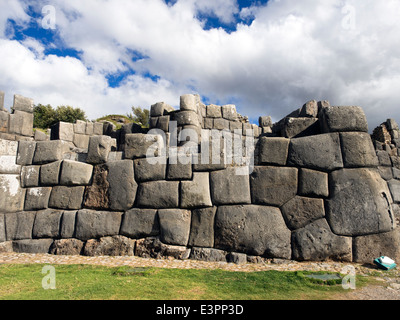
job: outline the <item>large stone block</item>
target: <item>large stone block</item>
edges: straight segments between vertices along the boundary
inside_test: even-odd
[[[320,130],[319,122],[317,118],[294,118],[288,117],[283,120],[281,129],[280,133],[283,137],[288,138],[301,137],[319,134]]]
[[[231,167],[224,170],[210,172],[210,182],[212,199],[213,203],[217,205],[232,204],[242,204],[251,203],[250,188],[249,175],[238,175],[235,167]]]
[[[65,150],[65,144],[60,140],[54,140],[50,141],[38,141],[36,144],[36,148],[35,153],[33,159],[33,164],[44,164],[57,161],[62,160],[63,151]]]
[[[108,236],[118,235],[121,223],[122,212],[101,211],[96,211],[83,209],[77,212],[76,223],[76,232],[75,237],[81,240],[96,239],[101,237]]]
[[[73,142],[74,138],[74,124],[72,123],[62,122],[60,121],[52,126],[51,129],[51,140],[63,140]]]
[[[162,209],[158,211],[160,226],[160,239],[163,243],[175,245],[179,245],[186,246],[189,239],[191,219],[191,211],[187,210],[173,209]]]
[[[8,111],[4,111],[0,109],[0,133],[8,133],[9,127],[9,123],[10,115]]]
[[[380,166],[384,166],[391,167],[392,165],[392,164],[389,153],[385,151],[381,150],[377,150],[376,153],[376,154],[378,158],[379,164]]]
[[[130,239],[126,237],[120,235],[111,236],[103,237],[99,239],[91,239],[86,242],[83,249],[83,255],[90,256],[133,256],[134,254],[135,240]]]
[[[309,198],[297,196],[284,204],[281,209],[283,216],[284,217],[288,227],[292,230],[298,229],[303,227],[312,222],[325,216],[324,202],[323,199]]]
[[[62,162],[63,161],[54,161],[56,162],[49,163],[41,166],[40,171],[40,183],[45,186],[59,185],[59,179]]]
[[[52,187],[36,187],[34,188],[28,188],[26,191],[26,195],[25,199],[24,210],[27,211],[40,210],[48,208],[48,205]]]
[[[151,117],[155,117],[162,116],[169,113],[170,112],[174,111],[174,108],[164,102],[160,102],[151,106],[150,111],[150,115]]]
[[[246,253],[252,255],[265,256],[271,258],[279,258],[290,259],[291,255],[291,232],[286,226],[285,222],[279,209],[274,207],[250,205],[239,205],[237,206],[222,206],[218,208],[215,220],[215,248],[231,251]]]
[[[54,208],[70,210],[76,210],[81,208],[82,204],[84,191],[85,187],[81,186],[74,187],[62,186],[55,186],[52,190],[49,201],[49,207]]]
[[[94,164],[98,164],[107,162],[108,156],[111,150],[112,140],[112,138],[108,136],[101,135],[97,135],[95,136],[91,136],[89,141],[88,152],[87,162],[90,163]]]
[[[150,182],[145,182],[140,184],[138,189],[137,198],[137,204],[139,207],[156,208],[175,208],[179,207],[179,181],[152,181]]]
[[[183,260],[188,258],[191,250],[185,247],[186,246],[169,245],[162,243],[159,238],[155,237],[150,237],[142,239],[136,240],[136,246],[135,255],[140,257],[149,258],[154,258],[158,259],[167,258],[167,259],[171,258]]]
[[[194,247],[191,252],[190,257],[190,259],[195,260],[201,261],[216,262],[226,262],[228,253],[227,251],[212,248]]]
[[[7,175],[0,174],[0,212],[13,212],[22,211],[24,207],[24,203],[25,195],[26,190],[21,188],[20,183],[20,175],[13,175],[5,174]]]
[[[135,201],[137,188],[137,184],[134,178],[133,160],[121,160],[119,161],[112,161],[107,163],[108,169],[108,174],[107,178],[109,185],[109,190],[108,194],[109,196],[110,210],[121,211],[131,209]]]
[[[368,132],[368,125],[366,117],[364,112],[362,108],[357,106],[335,106],[331,107],[322,108],[319,117],[320,117],[321,125],[321,130],[326,133],[333,132],[342,132],[355,131]]]
[[[159,223],[158,219],[157,210],[151,209],[142,209],[134,208],[127,211],[123,215],[121,227],[120,234],[136,239],[154,236],[156,236],[160,233],[159,227]]]
[[[90,184],[93,170],[93,166],[92,165],[80,162],[68,160],[63,160],[60,178],[60,184],[67,186],[88,185]]]
[[[222,116],[222,110],[220,106],[215,105],[211,104],[211,105],[206,106],[206,116],[209,118],[221,118]]]
[[[259,141],[259,159],[260,163],[265,164],[286,165],[287,159],[290,140],[285,138],[265,137],[261,137]]]
[[[392,197],[394,202],[399,203],[400,203],[400,181],[393,179],[389,181],[388,180],[388,185],[391,192]]]
[[[236,106],[231,104],[230,105],[226,105],[222,106],[222,117],[225,119],[234,121],[238,119],[237,111],[236,110]]]
[[[75,233],[75,228],[76,212],[78,211],[64,211],[62,215],[61,222],[60,233],[60,237],[64,239],[70,238],[74,237]]]
[[[177,121],[177,125],[179,126],[192,125],[196,126],[200,126],[200,124],[197,113],[193,111],[182,111],[174,113],[174,117],[173,120]]]
[[[14,252],[21,253],[38,253],[45,254],[49,253],[51,245],[52,245],[53,241],[53,239],[28,239],[24,240],[12,241],[13,250]]]
[[[95,165],[93,171],[92,185],[86,187],[85,191],[84,200],[84,207],[92,209],[109,209],[109,196],[108,192],[109,188],[109,183],[107,178],[108,176],[108,170],[107,165],[104,164],[100,165]]]
[[[12,133],[24,136],[28,136],[29,137],[33,136],[33,115],[34,114],[21,111],[16,111],[12,114],[10,114],[9,119],[9,133]]]
[[[387,256],[396,261],[397,263],[400,259],[400,229],[398,228],[394,230],[389,232],[364,236],[355,237],[353,243],[353,250],[354,254],[353,261],[360,263],[372,263],[375,258],[382,256]]]
[[[15,94],[14,97],[13,105],[12,109],[15,111],[21,111],[31,113],[33,113],[34,104],[33,99],[32,99],[25,97],[22,96],[18,94]]]
[[[35,218],[36,212],[23,211],[23,212],[6,213],[4,216],[5,220],[6,232],[7,240],[11,240],[32,239],[32,231]]]
[[[187,163],[183,163],[179,160],[178,156],[175,162],[177,163],[173,163],[169,162],[168,164],[167,173],[167,179],[170,180],[185,180],[192,179],[192,163],[191,158]]]
[[[125,157],[126,159],[143,158],[147,156],[161,156],[163,147],[164,147],[164,142],[161,135],[147,134],[142,134],[127,134],[125,137],[125,145],[124,143]]]
[[[36,213],[36,217],[34,222],[33,231],[33,238],[58,238],[60,235],[60,226],[62,214],[62,211],[52,210],[48,209],[46,210],[40,211]]]
[[[86,122],[81,120],[76,120],[75,124],[73,125],[74,127],[74,133],[77,134],[85,134],[86,130]]]
[[[214,247],[214,223],[217,207],[210,207],[208,208],[204,208],[196,209],[192,211],[191,228],[188,245],[190,246],[205,247]]]
[[[82,149],[88,149],[89,147],[89,142],[90,136],[85,134],[79,134],[75,133],[73,137],[73,142],[76,147]]]
[[[18,146],[18,151],[16,163],[23,166],[30,165],[32,164],[33,158],[35,152],[36,146],[36,142],[34,141],[19,141]]]
[[[300,108],[299,116],[302,117],[317,117],[318,113],[318,104],[316,100],[312,100],[310,101],[309,101]]]
[[[209,173],[205,172],[195,172],[191,181],[182,181],[180,185],[181,195],[181,208],[192,208],[197,207],[212,206],[210,194],[209,179]]]
[[[313,136],[291,139],[290,148],[289,146],[288,164],[290,165],[304,167],[312,169],[327,171],[343,168],[343,163],[339,135],[337,132],[332,134],[324,134]]]
[[[252,203],[279,206],[281,206],[292,198],[297,194],[298,186],[298,170],[295,168],[291,168],[264,166],[262,167],[254,167],[253,173],[250,176],[250,182],[252,199]]]
[[[18,141],[12,141],[0,139],[0,155],[7,155],[16,156],[17,154],[19,143]]]
[[[19,174],[21,171],[21,166],[16,164],[16,156],[2,155],[0,155],[0,174]]]
[[[138,159],[134,160],[135,181],[140,182],[159,180],[165,180],[166,176],[167,159],[164,157],[157,159],[160,161],[155,162],[151,161],[147,158]]]
[[[328,174],[323,172],[302,168],[299,172],[299,194],[304,196],[329,197]]]
[[[193,111],[197,113],[198,109],[198,98],[196,95],[192,94],[187,94],[180,96],[180,110],[183,111]]]
[[[81,255],[83,248],[83,247],[85,243],[83,241],[76,239],[56,239],[52,244],[49,252],[50,254],[59,255]]]
[[[344,166],[348,168],[363,167],[377,167],[379,164],[373,144],[369,134],[362,132],[348,132],[340,134],[342,151]]]
[[[340,261],[345,261],[352,262],[352,237],[347,237],[337,236],[331,231],[329,226],[325,219],[320,219],[304,227],[293,232],[292,240],[293,246],[293,259],[300,261],[321,261],[329,259]]]
[[[331,192],[330,199],[326,201],[327,205],[327,210],[326,215],[333,232],[338,235],[353,236],[358,236],[391,231],[394,226],[393,223],[394,219],[391,205],[392,199],[386,182],[382,179],[377,171],[373,169],[359,168],[361,169],[343,169],[331,173],[330,184],[330,188]]]

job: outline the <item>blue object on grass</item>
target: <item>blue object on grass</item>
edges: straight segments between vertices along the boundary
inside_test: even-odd
[[[374,258],[374,263],[380,268],[384,270],[390,270],[395,268],[396,267],[396,263],[391,259],[387,257],[383,256],[380,257],[375,259]]]

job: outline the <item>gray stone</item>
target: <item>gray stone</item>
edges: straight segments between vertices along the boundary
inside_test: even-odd
[[[0,110],[5,110],[4,107],[4,103],[5,93],[2,91],[0,91]]]
[[[292,240],[293,246],[293,259],[300,261],[323,261],[329,259],[337,261],[343,261],[352,262],[352,237],[347,237],[337,236],[331,231],[329,226],[325,219],[320,219],[304,227],[293,232]]]
[[[0,243],[6,241],[6,237],[5,222],[4,214],[0,214]],[[0,251],[1,253],[1,248]]]
[[[316,100],[313,100],[309,101],[305,104],[303,106],[300,110],[300,112],[299,116],[302,117],[317,117],[318,113],[318,104]]]
[[[93,134],[96,135],[103,135],[103,123],[99,122],[94,122],[93,125]]]
[[[150,111],[150,116],[153,117],[163,116],[163,115],[168,113],[174,111],[174,108],[164,102],[160,102],[151,106]]]
[[[10,114],[6,111],[0,110],[0,133],[8,133],[9,129],[9,124]]]
[[[76,134],[80,134],[85,135],[86,131],[86,122],[81,120],[76,120],[75,124],[73,124],[74,129],[74,133]]]
[[[54,140],[52,141],[40,141],[36,142],[36,148],[33,160],[33,164],[43,164],[57,161],[62,160],[63,151],[65,150],[65,146],[61,140]]]
[[[394,202],[399,203],[400,203],[400,181],[393,179],[388,182],[388,185],[391,192],[392,197]]]
[[[286,226],[285,222],[279,209],[274,207],[250,205],[240,205],[238,206],[222,206],[218,208],[215,220],[215,247],[219,249],[269,257],[270,258],[284,258],[289,259],[291,256],[291,232]]]
[[[24,210],[27,211],[40,210],[48,208],[48,205],[52,187],[35,187],[33,188],[28,188],[26,191],[26,195],[25,199]]]
[[[342,151],[344,166],[349,168],[360,167],[375,167],[379,165],[375,150],[371,139],[369,133],[359,132],[347,132],[340,134]]]
[[[213,122],[213,129],[220,130],[229,130],[230,128],[230,124],[228,120],[221,118],[215,118]]]
[[[392,168],[393,178],[399,180],[400,180],[400,169],[394,167]]]
[[[60,226],[62,214],[62,211],[59,211],[47,209],[48,210],[39,211],[36,213],[36,217],[34,222],[33,231],[33,238],[58,238],[60,234]]]
[[[41,166],[40,171],[40,183],[43,185],[47,186],[58,185],[59,183],[59,178],[61,167],[62,161],[57,161],[47,164]]]
[[[18,110],[19,111],[27,112],[29,113],[33,113],[34,104],[33,99],[28,98],[17,94],[15,94],[14,97],[13,105],[12,110],[13,108],[14,112]]]
[[[26,190],[21,188],[20,183],[20,175],[0,174],[0,212],[13,212],[22,211],[24,207],[24,203],[25,195]]]
[[[204,118],[203,121],[204,121],[203,125],[204,129],[213,129],[213,120],[215,119],[211,118]],[[241,126],[240,127],[241,129]]]
[[[93,135],[94,131],[94,127],[93,123],[88,121],[89,122],[86,122],[85,134],[88,135]]]
[[[211,207],[207,208],[203,208],[192,210],[191,226],[189,239],[188,246],[207,247],[214,247],[214,220],[217,208],[218,207]]]
[[[107,162],[108,156],[111,149],[112,138],[108,136],[101,135],[97,135],[95,136],[91,136],[89,140],[88,152],[87,163],[98,164]]]
[[[243,131],[242,133],[242,123],[237,121],[230,121],[229,124],[229,129],[236,134],[242,135]]]
[[[381,256],[387,256],[394,260],[395,260],[397,264],[400,259],[400,229],[398,228],[394,230],[389,232],[364,236],[355,237],[353,243],[353,252],[354,254],[353,261],[359,263],[373,263],[373,260]]]
[[[159,259],[166,258],[171,258],[183,260],[188,258],[190,254],[191,250],[184,246],[168,245],[161,242],[158,238],[154,237],[150,237],[144,239],[136,240],[136,244],[135,255],[140,257],[147,258],[155,258]]]
[[[109,209],[109,183],[107,178],[108,176],[108,170],[107,165],[103,164],[104,165],[95,165],[93,172],[92,184],[86,187],[84,197],[84,207],[92,209]]]
[[[272,124],[272,120],[271,116],[260,116],[259,119],[259,126],[262,127],[271,127],[273,123]]]
[[[44,132],[37,128],[36,128],[34,132],[34,140],[37,141],[45,141],[49,140],[49,136]]]
[[[260,163],[265,164],[286,165],[287,159],[290,140],[285,138],[275,137],[277,138],[271,137],[261,137],[259,141],[259,159]]]
[[[167,179],[170,180],[188,180],[192,179],[192,164],[190,159],[188,163],[181,163],[181,162],[178,157],[176,163],[168,163],[167,174]]]
[[[237,106],[229,104],[231,105],[226,105],[222,106],[222,116],[224,119],[236,121],[238,118],[238,116],[236,111],[236,107]]]
[[[180,96],[180,110],[183,111],[192,111],[197,112],[198,110],[198,100],[196,95],[190,94],[187,94]]]
[[[83,241],[76,239],[70,238],[72,239],[62,239],[54,240],[53,244],[51,245],[49,253],[51,254],[58,255],[81,255],[83,247],[85,243]]]
[[[167,165],[166,164],[167,160],[164,156],[164,158],[157,158],[158,162],[150,160],[155,158],[146,158],[138,159],[134,160],[135,181],[140,182],[159,180],[164,180],[166,177],[166,169]]]
[[[215,105],[211,104],[206,106],[206,114],[208,118],[221,118],[222,116],[222,110],[220,106]]]
[[[72,142],[74,139],[74,124],[72,123],[64,122],[60,121],[52,126],[51,129],[51,140],[63,140]]]
[[[16,163],[20,165],[24,165],[24,166],[32,164],[33,158],[35,152],[36,146],[36,142],[34,141],[19,141],[18,146],[18,153]]]
[[[107,163],[108,169],[108,174],[107,178],[109,185],[109,196],[110,210],[121,211],[131,209],[135,201],[137,188],[137,184],[134,179],[133,160],[121,160],[119,161],[113,161]]]
[[[73,137],[73,142],[76,147],[82,149],[88,149],[89,147],[89,142],[90,136],[85,134],[79,134],[75,133]]]
[[[292,139],[289,147],[288,164],[290,165],[304,167],[312,169],[328,171],[343,168],[343,163],[340,145],[339,133],[333,133],[331,134],[323,134],[315,136],[304,137]]]
[[[212,206],[211,198],[210,194],[209,181],[209,174],[206,172],[195,172],[191,181],[182,181],[180,185],[181,195],[181,208],[192,208],[197,207]]]
[[[77,212],[76,221],[76,228],[75,237],[81,240],[96,239],[101,237],[108,236],[118,235],[121,223],[122,216],[122,212],[100,211],[96,211],[84,209]]]
[[[16,156],[2,155],[0,155],[0,174],[20,174],[21,170],[21,166],[16,164]]]
[[[67,186],[88,185],[90,184],[93,170],[93,166],[92,165],[80,162],[68,160],[63,160],[60,178],[60,184]]]
[[[227,261],[230,263],[241,264],[246,264],[247,262],[247,255],[243,253],[242,253],[233,252],[229,253],[227,257]]]
[[[21,111],[16,111],[12,114],[10,114],[9,119],[9,133],[14,133],[19,135],[26,136],[30,137],[33,136],[33,115],[34,114]]]
[[[326,201],[327,205],[326,215],[333,232],[338,235],[353,236],[365,235],[390,231],[393,227],[393,214],[391,206],[392,200],[389,190],[385,181],[382,179],[377,171],[372,169],[361,168],[359,169],[343,169],[331,173],[330,182],[331,195],[330,199]]]
[[[231,167],[224,170],[218,171],[214,171],[210,173],[211,191],[212,199],[213,203],[217,205],[232,204],[242,204],[251,203],[250,188],[250,184],[248,175],[238,175],[235,167]]]
[[[191,211],[187,210],[175,209],[159,209],[158,213],[160,225],[160,240],[164,243],[174,245],[179,245],[186,246],[189,239],[191,219]]]
[[[164,132],[168,132],[169,128],[169,126],[170,116],[159,116],[158,119],[156,127],[159,129],[163,130]]]
[[[252,203],[278,206],[282,205],[291,199],[297,194],[298,184],[298,170],[295,168],[289,168],[264,166],[262,167],[254,167],[253,173],[250,176],[250,183],[252,199]]]
[[[196,126],[200,126],[200,124],[197,113],[193,111],[181,111],[174,114],[174,120],[177,121],[177,125],[179,126],[192,125]]]
[[[282,126],[280,134],[284,137],[289,138],[308,136],[315,135],[320,133],[320,129],[318,119],[314,118],[294,118],[288,117],[283,120]]]
[[[40,253],[45,254],[49,253],[50,248],[53,242],[53,239],[30,239],[28,240],[24,240],[14,241],[12,242],[13,250],[14,252],[21,253]]]
[[[12,141],[0,139],[0,155],[5,155],[16,156],[17,154],[19,143],[18,141]]]
[[[75,228],[76,212],[78,211],[64,211],[62,215],[61,222],[60,233],[60,237],[64,239],[73,237],[75,233]]]
[[[364,112],[362,108],[357,106],[342,106],[338,107],[337,106],[333,107],[327,107],[322,109],[320,114],[321,128],[322,132],[326,133],[333,132],[359,131],[364,132],[368,132],[368,125],[366,117]]]
[[[88,256],[133,256],[134,252],[135,240],[130,239],[126,237],[119,235],[104,237],[97,239],[92,239],[87,241],[83,249],[83,255]]]
[[[391,167],[392,165],[390,158],[390,156],[387,152],[382,150],[383,151],[378,150],[377,152],[376,150],[376,154],[378,158],[379,164],[381,166],[386,166]]]
[[[70,210],[76,210],[81,208],[82,204],[84,191],[85,187],[81,186],[74,187],[62,186],[55,186],[52,190],[49,201],[49,207],[54,208]]]
[[[121,227],[120,234],[136,239],[159,235],[160,232],[159,227],[159,223],[158,219],[157,210],[149,209],[142,209],[134,208],[127,211],[123,215]]]
[[[391,157],[392,166],[398,169],[400,169],[400,157],[398,156],[391,156],[390,159]]]
[[[390,119],[386,119],[388,120],[386,121],[388,130],[399,130],[399,126],[395,120],[391,118]]]
[[[324,217],[325,215],[324,203],[323,199],[309,198],[297,196],[285,203],[281,208],[282,213],[288,227],[292,230],[298,229],[304,227],[308,224],[316,220]]]
[[[377,169],[382,178],[387,181],[392,180],[393,178],[392,168],[390,167],[386,167],[378,166]]]
[[[23,212],[6,213],[4,216],[5,219],[6,235],[7,240],[13,240],[32,239],[32,231],[35,218],[36,212],[23,211]]]
[[[329,195],[328,178],[328,174],[323,172],[307,169],[301,168],[299,174],[299,194],[305,196],[328,197]]]
[[[139,207],[156,208],[175,208],[179,207],[179,181],[152,181],[150,182],[145,182],[140,184],[138,189],[137,198],[137,204]]]
[[[0,253],[12,253],[13,251],[13,249],[12,245],[13,241],[7,241],[3,242],[0,242]]]
[[[142,158],[146,157],[147,152],[149,156],[158,156],[162,154],[162,150],[164,143],[160,135],[148,134],[127,134],[125,137],[125,143],[124,147],[125,153],[125,158],[127,159]]]
[[[227,260],[227,255],[228,253],[226,251],[217,249],[211,248],[193,247],[191,252],[190,259],[202,261],[215,262],[226,262]]]

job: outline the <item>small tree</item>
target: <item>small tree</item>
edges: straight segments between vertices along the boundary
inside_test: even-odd
[[[142,127],[147,128],[149,127],[149,116],[150,114],[148,109],[143,109],[140,107],[136,107],[132,106],[132,110],[133,114],[132,113],[128,114],[128,117],[134,122],[142,126]]]
[[[86,116],[84,111],[79,108],[74,108],[70,106],[59,106],[55,109],[52,108],[51,105],[42,105],[40,104],[34,107],[34,127],[37,128],[45,129],[49,128],[53,125],[60,121],[74,123],[78,120],[86,121]]]

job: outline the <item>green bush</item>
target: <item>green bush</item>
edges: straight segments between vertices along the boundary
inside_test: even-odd
[[[34,107],[34,122],[33,124],[35,128],[47,129],[48,128],[60,121],[74,123],[78,120],[87,121],[86,116],[84,111],[79,108],[74,108],[70,106],[59,106],[55,109],[50,105],[44,105],[40,104]]]

